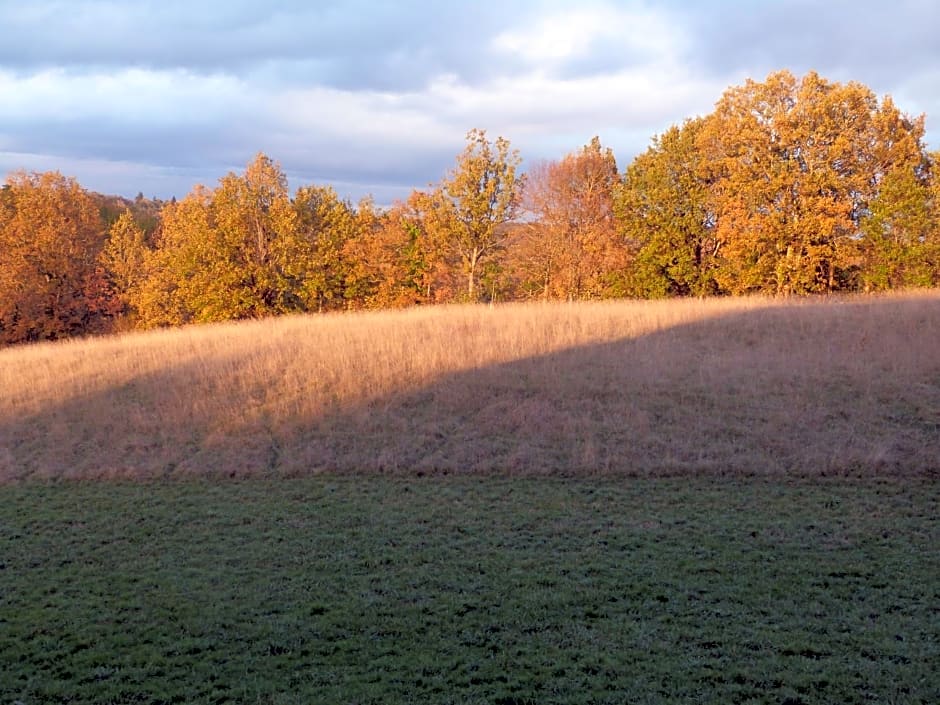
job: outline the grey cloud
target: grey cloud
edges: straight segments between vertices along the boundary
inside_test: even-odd
[[[187,2],[53,2],[38,0],[34,2],[0,5],[0,26],[5,36],[0,46],[0,67],[25,72],[51,67],[136,67],[159,69],[183,68],[195,72],[243,74],[275,64],[284,69],[268,73],[280,80],[292,78],[348,89],[417,89],[441,73],[457,73],[467,82],[483,79],[507,68],[487,59],[488,38],[505,24],[526,19],[534,3],[516,4],[411,2],[380,3],[357,0],[326,2],[237,2],[211,3]]]
[[[637,49],[624,44],[612,38],[607,38],[592,44],[590,50],[566,60],[555,71],[556,77],[568,80],[613,74],[625,69],[644,66],[649,63],[651,58],[646,51]]]
[[[292,187],[312,183],[334,185],[342,196],[356,200],[368,194],[384,205],[406,196],[409,190],[439,180],[462,145],[456,142],[451,150],[438,147],[422,148],[357,139],[347,141],[324,135],[278,134],[276,126],[253,123],[250,116],[233,115],[227,125],[134,125],[115,120],[90,119],[8,123],[0,129],[0,177],[13,168],[40,170],[56,169],[73,176],[90,189],[132,196],[142,189],[147,194],[166,198],[185,195],[196,182],[211,185],[229,171],[240,172],[259,150],[279,161],[291,178]],[[137,176],[130,181],[121,165],[135,165]]]
[[[6,151],[28,153],[49,153],[72,159],[96,159],[147,163],[158,167],[175,166],[186,168],[202,166],[207,162],[224,162],[239,150],[245,139],[236,129],[227,129],[223,126],[190,125],[162,126],[127,124],[117,120],[84,119],[72,120],[61,119],[26,123],[4,123],[3,128],[3,141]]]
[[[683,15],[694,40],[687,58],[707,71],[728,75],[747,71],[749,77],[760,80],[770,71],[788,68],[799,74],[812,69],[830,78],[889,86],[911,73],[917,73],[927,66],[935,66],[940,60],[940,43],[936,38],[936,29],[940,24],[940,5],[930,0],[895,0],[891,2],[847,0],[793,0],[783,3],[747,2],[725,0],[707,5],[698,5],[691,9],[673,10],[677,16]]]
[[[294,187],[305,184],[340,184],[361,194],[370,193],[376,196],[405,189],[406,194],[413,188],[422,188],[441,179],[446,171],[444,165],[449,166],[461,145],[456,145],[456,149],[446,153],[439,150],[418,153],[404,150],[395,150],[397,159],[385,168],[372,167],[362,163],[361,155],[353,154],[350,159],[343,159],[340,155],[327,153],[313,154],[303,154],[289,153],[285,155],[272,154],[282,165],[285,171],[292,176],[291,183]]]

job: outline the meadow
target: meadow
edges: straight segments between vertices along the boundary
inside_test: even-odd
[[[284,480],[23,484],[0,489],[0,703],[544,703],[936,703],[940,697],[940,581],[938,495],[930,480],[630,479],[470,478],[319,477]]]
[[[48,478],[147,478],[192,476],[294,476],[322,472],[424,474],[510,473],[515,475],[606,474],[660,476],[664,474],[935,474],[940,467],[940,293],[929,292],[885,297],[810,300],[736,299],[426,308],[403,311],[282,318],[4,349],[0,360],[0,481]]]
[[[940,292],[809,300],[737,299],[439,308],[275,319],[8,348],[0,357],[0,703],[776,703],[934,703],[940,701],[940,491]]]

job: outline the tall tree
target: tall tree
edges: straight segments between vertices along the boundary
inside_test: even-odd
[[[114,301],[97,259],[104,242],[104,227],[93,199],[74,179],[65,177],[58,172],[28,173],[20,171],[9,176],[0,201],[0,342],[8,343],[59,338],[106,329],[115,310]]]
[[[242,175],[227,174],[214,192],[199,186],[180,202],[167,204],[162,211],[162,227],[156,251],[147,260],[147,279],[137,293],[135,303],[140,313],[140,323],[146,326],[250,318],[302,310],[306,307],[306,264],[308,253],[305,243],[298,234],[297,217],[289,196],[286,178],[278,165],[260,153]]]
[[[713,215],[708,203],[709,180],[703,170],[703,158],[697,142],[705,121],[698,118],[672,127],[653,140],[652,146],[629,166],[616,196],[616,212],[620,228],[636,254],[625,287],[626,293],[647,297],[694,295],[701,296],[718,292],[715,275],[721,242],[716,236]]]
[[[508,237],[505,225],[515,217],[518,206],[522,179],[516,172],[521,160],[518,151],[511,149],[509,141],[499,136],[493,143],[489,141],[484,130],[475,129],[468,132],[466,149],[457,159],[456,167],[442,183],[442,192],[449,200],[452,208],[449,243],[461,259],[467,282],[467,298],[472,301],[478,298],[477,281],[481,266],[498,255]]]
[[[346,304],[352,308],[369,308],[394,304],[390,301],[386,305],[378,292],[381,282],[390,276],[394,278],[397,244],[394,237],[390,237],[387,215],[378,209],[371,198],[363,198],[354,214],[355,225],[352,236],[342,246],[342,259],[346,262],[344,283]]]
[[[826,292],[849,286],[860,223],[884,175],[903,164],[911,165],[921,159],[919,145],[924,122],[903,117],[888,99],[881,104],[868,88],[856,83],[834,84],[811,72],[800,80],[785,70],[771,75],[762,84],[748,80],[745,85],[727,90],[703,128],[699,141],[706,163],[711,166],[709,195],[716,218],[716,236],[723,244],[721,265],[715,273],[720,285],[731,292],[764,291],[778,293]]]
[[[210,204],[210,213],[214,227],[214,253],[217,286],[211,307],[218,316],[226,318],[252,318],[300,310],[303,306],[303,273],[298,264],[306,254],[296,233],[296,215],[292,207],[286,178],[279,165],[263,154],[259,154],[247,167],[243,175],[229,174],[221,180]]]
[[[612,150],[603,148],[596,136],[589,145],[559,161],[540,164],[528,173],[524,190],[523,205],[529,217],[513,244],[513,258],[522,270],[529,289],[540,290],[541,298],[559,298],[571,300],[603,297],[607,292],[610,275],[623,269],[626,263],[626,249],[618,233],[613,213],[613,193],[620,179]]]
[[[864,258],[862,277],[866,290],[881,290],[914,286],[933,286],[940,274],[937,258],[937,223],[932,212],[929,183],[911,170],[892,170],[881,181],[878,192],[862,225],[863,238],[859,244]]]
[[[136,313],[136,324],[140,327],[174,326],[201,320],[221,320],[203,315],[204,302],[201,298],[214,283],[207,280],[211,275],[206,271],[214,257],[212,243],[214,236],[210,214],[211,190],[199,184],[183,199],[166,203],[161,211],[161,226],[157,234],[154,249],[144,254],[144,277],[137,286],[130,289],[129,302]]]
[[[442,207],[440,200],[425,192],[414,190],[406,201],[394,204],[390,210],[373,220],[374,227],[361,226],[354,239],[347,242],[344,252],[349,262],[351,279],[357,291],[361,292],[363,305],[370,307],[396,307],[452,300],[454,292],[454,268],[447,260],[447,251],[435,212]],[[360,221],[363,212],[360,206]]]
[[[332,187],[306,186],[298,189],[294,201],[299,235],[304,245],[306,254],[304,290],[309,309],[320,311],[344,308],[347,303],[347,280],[351,275],[349,262],[344,254],[345,244],[355,237],[359,227],[356,210],[347,201],[340,199]],[[348,294],[354,296],[356,292],[352,291]]]
[[[123,315],[130,311],[133,297],[132,290],[141,284],[144,276],[145,261],[148,251],[145,241],[145,233],[136,221],[130,209],[125,209],[109,229],[108,238],[98,259],[104,268],[115,295],[120,302]]]

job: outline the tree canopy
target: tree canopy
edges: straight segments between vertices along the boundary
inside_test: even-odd
[[[812,72],[800,78],[781,71],[727,89],[710,113],[668,127],[620,173],[612,151],[597,139],[558,160],[533,164],[523,174],[521,156],[504,136],[491,140],[483,129],[471,129],[453,167],[439,182],[383,209],[367,198],[354,206],[328,185],[304,185],[292,190],[279,163],[259,153],[240,174],[225,174],[214,188],[199,185],[177,202],[89,194],[75,180],[56,173],[12,173],[0,190],[0,345],[123,329],[249,318],[289,313],[484,300],[730,295],[756,293],[782,296],[872,291],[940,285],[940,154],[925,150],[923,116],[911,117],[858,82],[832,82]]]
[[[55,339],[102,330],[114,310],[103,270],[98,265],[98,256],[105,243],[98,210],[93,200],[74,179],[65,177],[57,172],[35,173],[16,172],[9,176],[0,199],[0,341],[9,342]]]

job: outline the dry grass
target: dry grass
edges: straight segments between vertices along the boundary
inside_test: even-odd
[[[887,297],[786,302],[761,299],[433,308],[394,312],[286,318],[0,350],[0,480],[31,478],[146,477],[186,474],[298,474],[327,471],[356,472],[666,473],[935,474],[940,470],[940,291]]]

